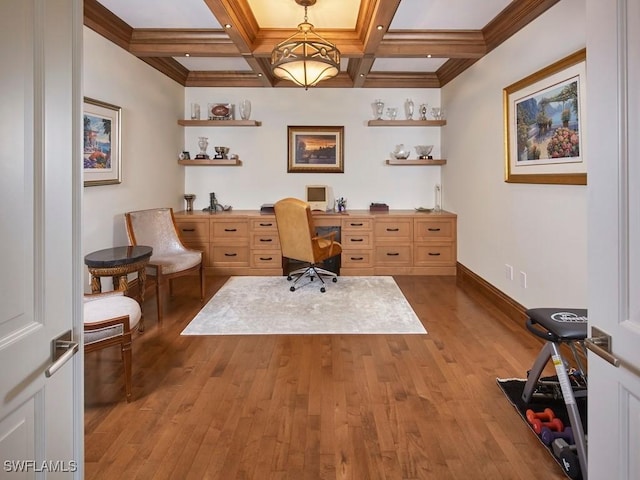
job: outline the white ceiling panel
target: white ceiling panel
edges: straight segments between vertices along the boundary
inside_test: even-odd
[[[133,28],[204,28],[211,29],[222,28],[203,0],[100,0],[101,4]]]
[[[512,0],[402,0],[397,10],[390,27],[391,30],[414,29],[444,29],[448,30],[469,29],[475,30],[482,29],[506,7],[510,4]]]

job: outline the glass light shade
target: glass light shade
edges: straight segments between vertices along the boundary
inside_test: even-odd
[[[334,77],[339,73],[340,53],[336,47],[315,33],[311,24],[305,22],[298,25],[299,32],[276,46],[272,53],[272,69],[275,76],[282,79],[291,81],[306,89],[310,86],[314,86],[320,81]],[[310,34],[315,38],[309,39]]]

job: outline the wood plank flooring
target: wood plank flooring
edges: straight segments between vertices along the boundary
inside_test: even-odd
[[[395,279],[429,333],[422,335],[179,336],[182,330],[201,307],[196,278],[177,279],[173,297],[167,303],[162,327],[156,324],[154,295],[149,295],[145,304],[145,333],[135,336],[133,348],[133,402],[125,403],[122,367],[117,347],[89,354],[85,359],[85,479],[258,479],[262,480],[371,479],[565,479],[561,470],[522,421],[496,385],[496,377],[525,377],[542,344],[521,325],[513,322],[481,298],[475,298],[456,286],[454,277],[401,277]],[[207,277],[207,300],[226,281],[226,277]]]

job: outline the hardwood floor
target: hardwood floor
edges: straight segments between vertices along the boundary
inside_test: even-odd
[[[424,335],[179,336],[182,330],[201,307],[196,278],[177,279],[174,296],[167,304],[161,328],[155,322],[155,298],[150,294],[145,304],[146,331],[133,339],[133,402],[125,403],[121,361],[117,347],[90,354],[85,357],[85,479],[353,479],[565,479],[561,470],[519,417],[496,385],[496,377],[525,377],[542,343],[481,298],[474,298],[456,286],[455,277],[402,277],[395,279],[429,333]],[[226,281],[226,277],[207,277],[208,299]]]

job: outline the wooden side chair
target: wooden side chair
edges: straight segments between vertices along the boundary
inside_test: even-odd
[[[125,213],[126,226],[130,245],[148,245],[154,249],[148,265],[148,275],[155,277],[158,322],[162,323],[163,313],[163,296],[165,284],[168,283],[170,296],[172,293],[172,280],[177,277],[198,273],[200,277],[200,299],[203,300],[205,295],[205,276],[202,252],[186,248],[180,240],[172,208],[157,208],[144,210],[134,211]]]
[[[85,354],[109,347],[114,346],[120,347],[124,369],[125,393],[127,402],[131,401],[132,395],[132,333],[137,331],[141,317],[141,309],[137,301],[124,295],[122,290],[95,294],[85,295],[83,308],[84,316],[84,346]]]

